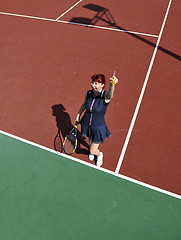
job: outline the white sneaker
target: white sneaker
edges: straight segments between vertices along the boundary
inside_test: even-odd
[[[94,155],[93,154],[89,154],[89,160],[92,161],[94,160]]]
[[[103,163],[103,154],[104,153],[100,152],[100,156],[97,157],[97,165],[96,163],[97,167],[101,167]]]

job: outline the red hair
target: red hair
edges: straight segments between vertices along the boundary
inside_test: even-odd
[[[100,84],[104,84],[104,85],[103,89],[105,86],[106,80],[105,75],[101,74],[95,74],[91,77],[92,81],[102,83]]]

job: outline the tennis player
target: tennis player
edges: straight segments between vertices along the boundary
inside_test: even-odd
[[[103,163],[103,153],[99,149],[99,145],[104,142],[107,138],[111,136],[111,134],[105,122],[105,114],[108,106],[113,96],[115,88],[115,84],[117,84],[118,80],[114,72],[112,77],[110,78],[110,82],[108,91],[105,91],[104,89],[106,81],[104,74],[96,74],[91,77],[92,81],[91,86],[92,90],[87,91],[85,95],[85,99],[76,117],[75,121],[79,121],[81,124],[81,131],[82,135],[89,138],[90,148],[89,160],[93,161],[96,156],[97,162],[96,164],[99,168]],[[85,110],[85,113],[80,122],[80,116]]]

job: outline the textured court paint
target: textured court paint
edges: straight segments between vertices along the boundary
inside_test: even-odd
[[[55,19],[62,14],[69,8],[75,4],[76,0],[67,0],[69,1],[61,0],[45,0],[47,1],[41,0],[26,1],[22,0],[16,0],[16,5],[14,0],[10,0],[6,1],[5,0],[1,0],[1,11],[14,13],[28,15],[32,15],[34,16],[51,18]]]
[[[0,224],[1,228],[0,235],[0,239],[13,240],[22,240],[26,239],[31,240],[59,240],[60,238],[65,240],[74,239],[85,240],[94,239],[113,239],[122,239],[126,240],[131,239],[138,240],[142,239],[155,240],[161,240],[180,239],[181,233],[180,227],[181,219],[181,201],[166,195],[156,192],[96,170],[35,147],[0,134],[0,150],[1,154],[0,163]]]

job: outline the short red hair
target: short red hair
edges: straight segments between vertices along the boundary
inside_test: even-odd
[[[100,84],[104,84],[104,85],[103,89],[105,87],[106,79],[104,74],[95,74],[91,77],[92,81],[102,83]]]

